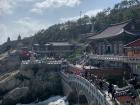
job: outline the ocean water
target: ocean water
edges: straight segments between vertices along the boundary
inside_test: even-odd
[[[16,104],[19,105],[68,105],[68,102],[66,101],[66,97],[56,96],[54,97],[52,97],[44,101],[36,103],[24,104]]]

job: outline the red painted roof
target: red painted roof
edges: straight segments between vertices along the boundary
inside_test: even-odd
[[[127,47],[140,47],[140,39],[138,39],[134,41],[129,43],[126,45],[124,46]]]

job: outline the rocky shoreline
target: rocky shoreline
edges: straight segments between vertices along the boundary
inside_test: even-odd
[[[36,100],[36,99],[40,100],[44,100],[48,98],[52,95],[60,95],[62,94],[61,79],[59,76],[59,74],[55,66],[50,67],[46,67],[48,68],[38,65],[31,65],[33,66],[22,69],[20,67],[19,70],[16,70],[5,74],[0,76],[0,105],[15,105],[18,103],[22,103],[24,104],[32,102]]]

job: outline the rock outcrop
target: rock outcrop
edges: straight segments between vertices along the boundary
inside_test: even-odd
[[[19,71],[14,71],[16,72],[10,72],[12,73],[5,74],[0,82],[0,92],[3,93],[9,91],[7,90],[11,90],[17,87],[17,86],[22,82],[14,77],[18,74]]]
[[[2,54],[0,54],[0,74],[1,74],[13,71],[19,68],[20,64],[20,59],[18,54],[16,50],[12,50],[14,51],[8,52],[10,53],[6,52]]]
[[[29,67],[10,72],[0,76],[0,105],[16,105],[16,103],[28,103],[36,100],[37,99],[42,100],[47,98],[51,95],[56,95],[61,94],[62,89],[61,88],[61,84],[60,80],[59,73],[57,72],[55,67],[50,67],[50,69],[47,65],[47,68],[43,66],[37,65],[31,65],[33,66]]]
[[[9,105],[7,104],[11,105],[9,104],[15,104],[22,99],[27,97],[29,93],[29,88],[27,87],[22,87],[20,88],[18,87],[12,90],[7,94],[3,97],[3,98],[2,104],[5,105]]]

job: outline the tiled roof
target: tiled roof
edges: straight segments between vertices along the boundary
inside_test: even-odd
[[[44,45],[48,45],[59,46],[69,46],[73,45],[68,42],[50,42]]]
[[[97,39],[106,38],[113,37],[119,35],[124,32],[124,27],[130,22],[125,22],[123,23],[111,25],[107,28],[98,34],[91,37],[89,38],[92,39]]]
[[[138,39],[134,41],[129,43],[123,47],[140,47],[140,39]]]

